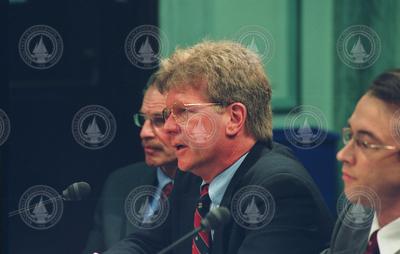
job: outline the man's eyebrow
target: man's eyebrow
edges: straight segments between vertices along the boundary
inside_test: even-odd
[[[156,117],[161,116],[162,116],[162,112],[160,111],[161,112],[156,112],[149,114],[147,114],[140,110],[139,113],[144,115],[151,116],[158,116]]]
[[[379,138],[374,135],[374,134],[369,131],[365,130],[358,130],[357,133],[359,135],[367,136],[378,141],[379,141]]]
[[[367,136],[379,142],[381,142],[380,138],[379,138],[374,134],[371,132],[370,131],[361,129],[362,130],[358,130],[356,134],[359,135]],[[351,125],[349,121],[347,123],[350,129],[351,129]]]

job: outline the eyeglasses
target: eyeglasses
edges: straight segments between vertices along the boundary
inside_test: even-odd
[[[198,107],[217,106],[221,106],[224,104],[220,103],[216,102],[217,103],[192,103],[188,104],[180,103],[174,103],[172,107],[173,108],[165,108],[163,109],[162,114],[164,121],[165,122],[171,114],[176,122],[178,123],[182,123],[187,121],[189,116],[189,113],[193,113],[195,112],[190,110],[194,107]]]
[[[377,144],[373,144],[365,140],[361,137],[353,134],[350,127],[346,127],[342,129],[342,139],[344,144],[346,145],[353,139],[357,147],[361,148],[363,150],[377,150],[381,149],[388,150],[395,150],[398,148],[397,147],[389,145]]]
[[[143,113],[138,113],[134,114],[134,122],[136,126],[140,128],[144,126],[146,120],[150,120],[151,124],[156,128],[161,128],[164,126],[164,122],[165,122],[163,117],[162,114],[152,115],[154,116],[149,116]]]

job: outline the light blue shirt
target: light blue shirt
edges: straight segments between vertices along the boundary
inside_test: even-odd
[[[226,190],[231,180],[238,169],[248,154],[249,153],[247,153],[242,156],[233,164],[221,173],[218,175],[210,182],[209,187],[208,193],[211,201],[210,210],[215,209],[213,208],[219,207]],[[211,234],[212,240],[214,237],[214,230],[211,230]],[[202,186],[206,184],[207,183],[203,181],[201,185]]]
[[[164,173],[162,169],[158,167],[157,170],[157,177],[158,183],[157,190],[158,188],[158,193],[161,193],[162,189],[168,184],[172,182],[173,184],[173,179],[172,179]]]
[[[220,206],[220,204],[227,188],[232,178],[244,160],[248,154],[249,153],[247,153],[242,156],[233,164],[221,173],[218,175],[210,182],[209,187],[209,194],[211,202],[210,209],[210,210]],[[202,186],[207,183],[203,181],[204,182],[200,185]]]

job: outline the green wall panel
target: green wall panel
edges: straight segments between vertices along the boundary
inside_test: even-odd
[[[245,31],[249,32],[254,29],[248,26],[257,26],[266,30],[273,37],[270,41],[273,46],[272,58],[266,58],[264,64],[272,84],[273,94],[273,107],[275,111],[285,112],[297,104],[298,94],[297,90],[298,84],[296,64],[297,60],[295,52],[297,44],[297,5],[297,1],[289,0],[272,0],[268,1],[250,0],[246,1],[232,0],[207,0],[203,1],[193,0],[169,0],[160,2],[160,28],[166,33],[169,40],[170,47],[169,54],[177,46],[185,46],[192,45],[206,38],[213,39],[235,39],[240,38],[240,34]],[[258,48],[264,47],[258,42]]]

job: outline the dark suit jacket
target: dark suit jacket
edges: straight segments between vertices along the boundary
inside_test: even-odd
[[[263,187],[271,193],[276,203],[276,208],[273,220],[265,227],[255,230],[248,230],[235,223],[233,219],[219,230],[215,230],[211,254],[253,254],[257,253],[306,254],[318,253],[328,245],[331,230],[331,218],[319,192],[308,173],[292,155],[287,148],[276,143],[270,144],[258,142],[251,150],[233,177],[222,199],[221,205],[230,208],[233,195],[244,186],[257,185]],[[161,249],[193,229],[193,218],[196,202],[198,198],[201,179],[189,173],[180,172],[176,175],[174,188],[170,200],[171,207],[169,217],[164,225],[154,230],[138,231],[122,241],[105,253],[110,254],[157,253]],[[191,254],[191,238],[174,249],[171,253],[178,254]]]
[[[364,254],[366,250],[368,242],[369,234],[371,228],[372,222],[372,218],[370,222],[363,225],[366,227],[352,227],[345,223],[343,223],[345,215],[349,211],[346,207],[339,216],[334,228],[331,239],[330,248],[320,253],[323,254]],[[366,208],[367,213],[372,212]]]
[[[117,242],[133,232],[137,229],[127,220],[124,210],[124,202],[129,193],[135,188],[144,185],[156,185],[157,183],[156,168],[150,168],[143,162],[139,162],[117,170],[108,177],[105,183],[95,211],[94,220],[94,224],[91,231],[85,248],[82,254],[92,253],[95,251],[102,252],[109,248]]]

